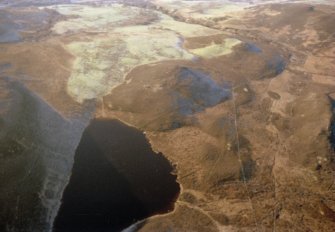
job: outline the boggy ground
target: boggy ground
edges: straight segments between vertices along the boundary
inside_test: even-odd
[[[74,152],[82,133],[90,118],[117,118],[144,131],[154,150],[160,152],[176,166],[177,180],[183,189],[172,213],[150,217],[138,224],[138,231],[332,231],[335,225],[334,156],[329,140],[332,114],[330,98],[334,98],[335,43],[333,23],[335,19],[334,6],[312,4],[267,4],[228,8],[220,13],[214,4],[207,4],[205,11],[189,12],[189,5],[178,5],[179,11],[171,10],[172,1],[151,2],[125,1],[131,8],[121,6],[65,5],[42,8],[30,7],[6,8],[0,18],[6,27],[0,31],[0,70],[1,76],[0,147],[3,151],[1,158],[4,169],[1,178],[0,200],[7,203],[1,214],[0,228],[6,231],[50,231],[59,206],[62,192],[70,175]],[[23,22],[30,13],[42,18],[32,29]],[[32,184],[16,186],[27,177]],[[9,170],[23,170],[15,175]],[[16,115],[29,115],[25,119]],[[13,133],[22,128],[21,134]],[[128,16],[127,9],[134,13]]]

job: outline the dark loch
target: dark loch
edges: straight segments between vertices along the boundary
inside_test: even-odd
[[[176,176],[171,174],[173,168],[167,159],[161,154],[154,152],[144,134],[140,131],[124,124],[117,120],[93,120],[84,132],[76,152],[72,175],[63,195],[62,203],[54,224],[54,232],[83,232],[120,231],[137,221],[156,214],[166,213],[173,210],[175,200],[178,196],[180,189],[179,185],[176,181]]]

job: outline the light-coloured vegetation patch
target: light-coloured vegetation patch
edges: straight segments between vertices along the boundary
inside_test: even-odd
[[[67,49],[76,57],[71,75],[69,79],[67,88],[68,92],[73,98],[79,102],[83,102],[83,100],[96,98],[104,93],[108,92],[110,86],[113,82],[117,83],[121,81],[122,75],[121,71],[114,70],[114,73],[110,76],[108,75],[109,71],[113,69],[113,65],[112,60],[118,57],[118,53],[122,49],[118,41],[107,41],[97,40],[90,42],[74,42],[68,45]],[[108,46],[108,50],[102,48]]]
[[[245,7],[245,5],[239,4],[224,4],[218,7],[209,8],[209,9],[204,11],[204,16],[211,18],[220,17],[225,16],[225,14],[233,12],[242,11]]]
[[[63,21],[59,22],[53,27],[53,31],[58,34],[63,34],[69,32],[77,32],[81,31],[90,32],[106,32],[122,26],[127,26],[127,24],[132,24],[136,25],[136,18],[144,17],[147,14],[156,14],[160,19],[147,26],[160,28],[162,29],[174,31],[179,34],[186,37],[191,37],[217,34],[221,33],[220,31],[208,28],[200,25],[181,22],[175,20],[169,16],[156,11],[143,9],[135,7],[124,6],[117,4],[112,4],[114,5],[103,7],[96,7],[81,5],[59,5],[48,7],[57,11],[61,14],[73,17]],[[133,28],[129,28],[126,30],[135,29]]]
[[[74,33],[80,33],[84,35],[85,41],[70,42],[66,47],[76,58],[75,59],[72,72],[68,82],[67,91],[76,101],[81,102],[87,99],[99,98],[107,94],[116,86],[123,82],[127,73],[136,66],[160,61],[180,59],[189,60],[195,58],[194,54],[206,58],[224,55],[232,52],[232,47],[239,43],[239,40],[227,39],[224,44],[215,44],[189,52],[182,47],[183,37],[194,37],[221,34],[220,31],[212,29],[199,25],[186,23],[177,21],[169,16],[156,11],[148,10],[116,4],[103,7],[97,7],[81,5],[60,5],[50,7],[64,15],[70,16],[67,20],[59,22],[54,26],[53,31],[58,34],[66,36],[69,32]],[[143,17],[155,15],[158,20],[153,21],[147,25],[143,25],[137,20]],[[96,32],[89,34],[86,32]]]
[[[221,34],[222,32],[218,30],[213,29],[199,25],[195,24],[191,24],[177,21],[172,18],[169,16],[161,14],[161,19],[155,26],[165,29],[174,31],[181,35],[185,37],[210,36],[209,35]]]
[[[134,26],[130,28],[119,28],[117,36],[110,34],[102,39],[96,39],[90,42],[74,42],[67,45],[70,52],[76,56],[72,73],[68,83],[68,93],[80,103],[87,99],[99,98],[109,93],[111,89],[123,82],[126,74],[133,68],[139,65],[165,60],[180,59],[191,59],[195,57],[179,46],[181,40],[174,32],[165,30],[153,29],[143,26]]]
[[[87,99],[99,98],[107,94],[116,86],[123,82],[126,74],[133,68],[139,65],[157,62],[165,60],[182,59],[193,59],[194,55],[182,48],[183,37],[193,37],[218,34],[222,32],[202,26],[175,21],[171,17],[155,11],[113,4],[113,5],[102,7],[97,7],[81,5],[64,5],[52,6],[51,8],[64,15],[71,16],[67,20],[59,22],[54,26],[53,31],[58,34],[66,36],[69,32],[74,33],[79,33],[96,32],[93,34],[84,34],[85,41],[71,42],[66,47],[76,58],[74,62],[72,73],[68,82],[68,93],[80,103]],[[138,19],[150,15],[156,15],[158,20],[154,21],[148,25],[136,25]]]
[[[281,14],[281,12],[279,11],[268,9],[265,10],[264,9],[262,13],[268,16],[276,16]]]
[[[225,16],[230,13],[240,11],[250,6],[250,3],[232,1],[224,0],[199,1],[185,1],[181,0],[171,1],[167,1],[155,0],[155,4],[170,10],[171,11],[176,11],[180,14],[187,18],[194,18],[198,19],[205,18],[212,18],[221,17]]]
[[[230,38],[226,38],[223,44],[217,44],[213,42],[212,44],[201,48],[192,49],[189,51],[196,55],[200,56],[204,58],[211,58],[229,54],[232,53],[233,49],[233,47],[241,43],[241,41],[236,39]]]
[[[111,6],[105,7],[96,7],[81,5],[59,5],[48,7],[57,11],[61,14],[69,16],[73,16],[67,20],[59,22],[53,27],[53,31],[58,34],[63,34],[69,32],[78,32],[83,30],[87,32],[104,32],[108,31],[112,28],[115,28],[123,22],[139,16],[144,10],[134,7],[125,7],[116,3]]]

